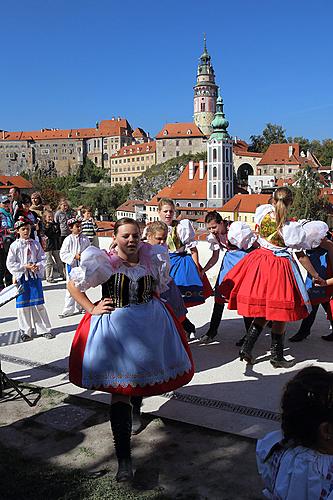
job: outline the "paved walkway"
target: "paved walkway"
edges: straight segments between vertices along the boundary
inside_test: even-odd
[[[233,312],[227,311],[221,324],[217,341],[208,345],[202,345],[195,338],[191,343],[196,369],[195,376],[189,385],[173,393],[158,397],[147,398],[144,402],[143,411],[183,422],[254,438],[261,436],[266,432],[278,427],[278,418],[280,394],[285,383],[297,370],[310,364],[318,364],[328,369],[332,369],[333,344],[322,341],[319,335],[329,333],[329,326],[321,309],[312,335],[309,339],[297,344],[287,343],[285,355],[297,358],[297,363],[291,370],[275,369],[269,364],[269,351],[270,339],[268,331],[263,334],[257,343],[256,350],[259,362],[250,368],[238,359],[235,342],[244,332],[243,320]],[[56,338],[52,340],[37,338],[27,343],[22,343],[17,329],[15,302],[9,303],[1,308],[0,327],[0,357],[3,369],[13,378],[66,393],[104,402],[109,402],[109,395],[79,389],[68,382],[67,365],[71,342],[77,325],[82,315],[59,320],[58,316],[63,306],[65,287],[63,282],[44,285],[46,304]],[[207,328],[212,308],[212,298],[205,305],[190,309],[189,318],[197,325],[197,336],[202,335]],[[295,332],[298,325],[294,324],[288,326],[288,336]],[[99,288],[89,293],[96,300],[99,295]]]

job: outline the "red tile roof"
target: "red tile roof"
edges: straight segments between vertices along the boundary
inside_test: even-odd
[[[90,128],[68,129],[64,130],[58,129],[42,129],[38,131],[18,132],[10,132],[4,131],[0,132],[0,140],[6,140],[10,141],[17,140],[44,140],[68,138],[73,140],[85,138],[96,138],[100,137],[125,135],[125,130],[132,130],[126,119],[116,119],[114,120],[102,120],[99,124],[98,128]]]
[[[261,158],[263,155],[263,153],[255,152],[251,152],[247,150],[249,146],[245,141],[238,139],[235,141],[234,139],[233,146],[233,151],[236,155],[241,156],[256,157]]]
[[[127,201],[123,203],[123,204],[116,208],[116,211],[122,211],[135,212],[135,206],[140,205],[146,205],[146,202],[142,200],[127,200]]]
[[[132,137],[143,138],[147,137],[147,133],[141,128],[137,127],[134,131],[132,135],[134,136]]]
[[[17,187],[21,189],[32,189],[33,187],[32,183],[21,176],[10,176],[0,175],[0,189],[9,189],[12,187]]]
[[[183,199],[191,199],[195,200],[200,199],[207,199],[207,172],[206,165],[205,163],[204,174],[203,179],[199,179],[199,163],[194,163],[194,176],[192,180],[189,179],[189,164],[186,165],[183,171],[180,176],[170,187],[166,187],[159,191],[156,195],[158,199],[166,197],[174,200]]]
[[[290,144],[286,143],[282,144],[271,144],[266,151],[257,166],[264,165],[283,165],[287,164],[294,165],[300,165],[299,144],[295,143]],[[291,156],[289,156],[289,147],[293,147]]]
[[[151,142],[147,142],[139,144],[130,145],[122,147],[118,152],[111,156],[117,158],[118,157],[135,155],[140,154],[154,153],[156,150],[156,143],[157,142],[153,141]]]
[[[161,131],[157,134],[156,139],[163,139],[181,137],[185,138],[190,137],[204,137],[204,135],[195,124],[191,122],[190,123],[178,122],[176,123],[169,123],[165,125]]]
[[[276,186],[281,187],[287,185],[292,185],[295,181],[295,179],[293,178],[284,179],[282,178],[278,178],[276,182]]]
[[[245,212],[254,213],[256,209],[259,205],[266,204],[270,198],[272,194],[236,194],[233,198],[226,203],[223,207],[216,210],[226,212]]]

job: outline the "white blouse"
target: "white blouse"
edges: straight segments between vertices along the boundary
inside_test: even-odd
[[[118,273],[122,273],[132,280],[136,281],[143,276],[149,274],[153,276],[155,283],[155,292],[162,293],[168,289],[167,285],[170,280],[170,266],[168,252],[166,248],[160,245],[151,245],[147,243],[141,243],[139,251],[139,263],[134,266],[129,266],[114,253],[108,253],[93,246],[90,246],[82,252],[80,266],[73,269],[70,273],[70,278],[81,291],[85,291],[93,287],[100,285],[108,280],[112,274]]]
[[[21,238],[19,238],[10,245],[6,263],[6,266],[9,272],[18,280],[24,273],[28,277],[29,275],[33,276],[36,274],[39,278],[43,278],[46,264],[46,256],[39,242],[31,239],[26,240]],[[33,263],[38,265],[39,269],[37,273],[35,273],[26,270],[24,266],[29,263]]]
[[[65,238],[62,244],[60,251],[60,259],[65,263],[71,266],[76,263],[75,256],[77,253],[81,254],[85,249],[91,245],[90,240],[85,236],[81,234],[79,235],[75,235],[71,234]]]
[[[176,230],[178,236],[180,240],[183,244],[183,246],[175,251],[177,253],[181,253],[185,251],[185,250],[189,250],[196,247],[198,243],[195,239],[195,232],[192,224],[189,219],[184,219],[179,221],[177,225]],[[168,226],[168,232],[171,233],[173,228],[172,226]]]

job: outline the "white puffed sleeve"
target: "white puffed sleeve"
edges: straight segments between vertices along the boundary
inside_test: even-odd
[[[306,242],[306,233],[302,224],[298,222],[292,221],[288,221],[283,227],[281,232],[286,247],[296,250],[301,250],[305,248]]]
[[[220,250],[220,246],[214,234],[210,233],[209,233],[206,239],[210,246],[209,247],[210,250],[213,251]]]
[[[6,266],[8,270],[14,277],[14,278],[19,279],[26,270],[24,265],[25,263],[23,257],[23,252],[20,252],[19,244],[19,240],[17,240],[10,245],[6,261]]]
[[[191,223],[188,219],[182,219],[177,226],[177,233],[181,241],[184,245],[185,249],[189,249],[193,248],[197,246],[197,241],[195,241],[195,232],[193,227]]]
[[[322,221],[299,221],[302,225],[306,235],[305,245],[302,248],[306,250],[310,250],[318,247],[326,236],[329,229],[327,224]]]
[[[269,204],[264,204],[257,207],[254,217],[254,222],[259,226],[260,226],[263,219],[266,215],[274,211],[275,210],[273,205]]]
[[[75,256],[77,252],[77,247],[76,247],[74,239],[69,234],[64,240],[61,246],[59,254],[60,256],[61,261],[71,266],[75,263]]]
[[[71,281],[82,291],[86,291],[90,288],[95,287],[107,281],[114,272],[110,258],[106,252],[93,246],[89,246],[81,254],[80,266],[72,269],[69,276]]]
[[[38,266],[38,271],[37,273],[38,277],[43,278],[45,273],[46,261],[46,257],[45,253],[40,244],[39,241],[34,241],[33,244],[35,245],[36,251],[36,263]]]
[[[156,280],[157,286],[156,290],[158,293],[162,293],[168,290],[168,284],[170,280],[170,262],[168,250],[167,248],[161,245],[152,245],[151,248],[151,258],[152,264],[154,268],[154,276]]]
[[[231,245],[237,246],[240,249],[247,250],[254,244],[257,239],[257,237],[248,224],[240,221],[236,221],[231,224],[229,228],[228,235],[228,239]]]

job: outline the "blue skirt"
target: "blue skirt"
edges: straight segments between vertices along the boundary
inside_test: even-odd
[[[186,307],[190,307],[204,303],[206,298],[212,295],[212,291],[206,275],[202,281],[196,266],[191,255],[184,253],[170,253],[169,255],[171,264],[170,275],[180,290],[182,296]]]
[[[23,287],[23,291],[16,299],[16,308],[21,308],[35,306],[44,304],[44,297],[43,293],[42,282],[39,277],[33,277],[29,276],[27,279],[23,274],[19,280],[19,284]]]
[[[111,314],[95,315],[86,314],[78,327],[73,342],[70,357],[70,380],[75,384],[81,387],[129,395],[151,395],[160,394],[182,386],[189,382],[193,376],[193,364],[190,352],[183,332],[170,313],[160,300],[155,298],[144,304],[135,304],[114,310]]]
[[[226,251],[222,261],[220,269],[215,286],[215,300],[218,302],[225,302],[225,298],[223,296],[219,291],[219,286],[222,282],[227,273],[241,260],[246,256],[248,252],[238,249],[240,250],[230,250]]]

